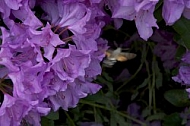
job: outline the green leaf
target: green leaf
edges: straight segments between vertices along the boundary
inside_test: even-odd
[[[113,82],[113,79],[107,74],[109,73],[103,72],[102,71],[102,76],[107,80],[111,82]]]
[[[115,113],[113,112],[111,112],[110,122],[110,126],[117,126],[117,121],[115,117]]]
[[[154,11],[154,15],[157,20],[157,23],[163,20],[162,13],[162,8],[158,8],[158,9]],[[159,4],[159,6],[160,6],[160,5]]]
[[[132,94],[131,98],[131,102],[133,100],[138,96],[139,92],[137,90],[136,92]]]
[[[157,8],[162,8],[162,6],[161,6],[163,2],[163,0],[159,0],[159,1],[156,5],[155,10],[159,9]]]
[[[190,103],[187,92],[185,90],[181,89],[172,89],[174,90],[170,90],[166,92],[165,92],[164,96],[166,100],[172,104],[177,107],[185,107],[189,105],[190,105]]]
[[[90,95],[85,98],[85,100],[89,101],[93,103],[97,102],[95,103],[107,104],[109,101],[109,99],[103,94],[99,91],[99,92],[93,95]]]
[[[144,118],[150,115],[151,115],[151,108],[150,107],[146,107],[144,110],[143,108],[142,115]]]
[[[180,117],[179,113],[175,112],[177,113],[172,113],[172,114],[165,117],[164,119],[163,126],[184,126],[181,124],[182,120]]]
[[[94,114],[95,122],[101,123],[104,122],[104,117],[100,110],[96,108],[94,108]]]
[[[183,45],[187,48],[190,49],[190,20],[187,19],[183,17],[182,17],[177,21],[176,22],[173,26],[174,30],[181,36],[183,43],[180,44]]]
[[[125,118],[114,112],[111,112],[110,121],[110,126],[131,126],[130,123],[128,123],[125,119]]]
[[[100,81],[98,82],[104,84],[108,87],[109,91],[113,91],[113,83],[107,80],[100,76],[98,76],[97,79],[97,81]]]
[[[137,89],[143,88],[143,87],[147,86],[147,85],[150,80],[150,78],[146,78],[143,82],[143,83],[138,86]]]
[[[49,119],[45,117],[42,117],[41,120],[41,126],[54,126],[54,121]]]
[[[180,124],[185,125],[187,122],[187,118],[183,118],[182,121],[182,123]]]
[[[155,59],[153,62],[152,60],[152,69],[155,74],[155,84],[157,89],[158,89],[162,86],[163,76],[162,78],[162,73],[161,73],[159,68],[158,63]]]
[[[84,111],[81,112],[81,107],[82,105],[78,105],[76,108],[73,108],[70,110],[71,113],[73,113],[74,117],[72,118],[75,122],[77,121],[80,120],[81,117],[84,117],[84,114],[85,112],[88,111],[88,110]],[[91,110],[92,113],[94,112]],[[90,110],[89,110],[90,111]]]
[[[148,116],[146,120],[149,121],[157,120],[161,120],[165,118],[164,117],[167,115],[164,113],[156,113],[156,114]]]
[[[185,55],[186,49],[182,46],[178,46],[177,50],[176,55],[175,54],[176,59],[180,60],[183,55],[184,53]]]
[[[46,117],[47,118],[53,120],[58,120],[59,119],[59,115],[58,111],[56,112],[51,111]]]
[[[118,124],[120,125],[118,126],[130,126],[130,125],[125,119],[125,118],[117,114],[115,114],[115,119],[116,119]]]
[[[161,72],[160,72],[158,73],[157,74],[155,82],[156,80],[155,84],[156,82],[156,88],[158,89],[162,86],[163,82],[163,77]]]

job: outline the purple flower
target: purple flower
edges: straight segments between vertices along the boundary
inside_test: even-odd
[[[0,62],[1,64],[6,66],[11,71],[18,71],[19,67],[23,64],[27,62],[31,62],[33,65],[37,64],[36,58],[37,54],[34,50],[34,48],[30,46],[28,39],[30,36],[28,32],[25,32],[29,30],[28,29],[22,25],[13,25],[15,26],[11,28],[12,32],[8,33],[9,32],[2,28],[3,40],[1,47],[2,47],[0,53],[0,57],[1,61]],[[29,57],[27,53],[24,52],[26,52],[30,53],[30,55]],[[43,59],[42,56],[41,59]]]
[[[6,0],[5,2],[8,7],[14,10],[18,10],[21,5],[22,7],[21,1],[23,0],[15,0],[17,1],[11,0]]]
[[[190,77],[189,79],[190,73],[190,67],[188,66],[182,66],[179,68],[179,72],[178,75],[177,75],[171,78],[175,81],[183,84],[188,84],[186,85],[190,84]]]
[[[32,101],[34,102],[31,102],[32,107],[30,111],[28,113],[24,118],[25,121],[26,119],[26,122],[35,126],[41,126],[40,122],[41,120],[41,116],[45,116],[50,112],[51,108],[49,108],[47,104],[37,101]]]
[[[44,72],[45,74],[46,67],[47,66],[43,64],[39,64],[35,66],[31,66],[31,64],[28,64],[28,66],[22,66],[21,70],[17,72],[13,72],[9,74],[10,79],[11,79],[14,84],[13,91],[13,95],[24,99],[29,99],[34,100],[34,96],[39,93],[42,92],[41,81],[42,83]],[[35,100],[44,100],[44,99],[43,95],[42,97],[38,96],[40,97],[35,98]]]
[[[41,1],[40,3],[45,12],[49,15],[43,18],[51,21],[52,24],[56,26],[63,27],[63,28],[66,27],[70,30],[75,34],[80,34],[86,32],[85,28],[83,27],[85,26],[87,21],[89,20],[91,15],[91,11],[86,8],[84,4],[78,3],[79,2],[66,4],[63,2],[65,1],[59,0],[57,2],[50,0],[44,0],[46,1]],[[52,10],[53,8],[53,12]],[[79,12],[81,13],[78,13]]]
[[[154,18],[153,13],[155,6],[158,1],[158,0],[153,1],[149,0],[140,1],[140,2],[136,0],[135,1],[133,0],[126,1],[124,0],[120,0],[119,5],[120,6],[116,6],[113,12],[112,18],[122,18],[128,20],[135,20],[136,26],[140,35],[140,37],[146,40],[152,35],[153,31],[152,32],[152,27],[158,27],[156,23],[156,19]]]
[[[190,72],[190,66],[189,68],[190,60],[189,62],[190,53],[188,50],[182,57],[181,59],[182,63],[180,65],[178,73],[176,76],[172,77],[173,80],[180,83],[188,85],[190,84],[190,78],[189,80]]]
[[[144,38],[142,39],[147,40],[153,33],[152,27],[154,27],[158,28],[157,23],[156,25],[156,20],[153,15],[153,13],[154,7],[151,8],[147,11],[142,11],[138,13],[135,20],[136,26],[138,30],[138,32],[141,38]]]
[[[61,91],[65,91],[67,88],[67,83],[68,85],[69,81],[64,81],[59,78],[55,73],[56,72],[51,71],[50,72],[46,72],[43,76],[43,79],[41,83],[41,88],[43,89],[40,93],[36,94],[37,98],[39,99],[40,97],[44,99],[45,98],[50,97],[48,96],[54,95],[58,92]]]
[[[77,49],[73,46],[69,46],[71,47],[68,49],[57,49],[57,54],[54,59],[49,63],[53,65],[51,67],[60,78],[60,79],[64,80],[68,80],[72,81],[79,76],[83,76],[85,75],[85,71],[84,69],[88,67],[90,62],[90,55],[89,57],[90,50],[75,50]]]
[[[164,0],[162,15],[167,25],[173,25],[175,22],[176,21],[179,19],[180,19],[181,15],[184,14],[182,15],[188,19],[190,19],[189,10],[190,12],[190,4],[189,0]]]
[[[71,83],[70,82],[67,86],[67,90],[65,91],[61,91],[54,95],[49,97],[48,99],[50,100],[52,108],[53,108],[55,112],[59,107],[61,107],[65,110],[69,110],[67,109],[71,107],[76,107],[77,104],[80,98],[83,98],[87,96],[87,94],[93,94],[97,92],[101,87],[102,86],[92,83],[88,82],[83,78],[82,77],[75,80],[75,82]]]
[[[17,1],[13,0],[5,0],[7,1],[1,0],[0,3],[1,6],[0,7],[1,17],[4,19],[8,18],[10,16],[11,10],[18,10],[21,5],[22,7],[21,1],[23,0],[15,0]]]
[[[11,126],[9,125],[16,126],[20,126],[20,121],[21,123],[22,118],[26,116],[32,107],[29,102],[24,101],[24,100],[13,97],[7,94],[4,95],[4,100],[0,108],[0,124],[6,126]]]
[[[106,43],[108,43],[105,40],[101,39],[95,41],[94,39],[86,39],[82,36],[78,36],[76,37],[74,36],[73,38],[75,42],[78,49],[87,50],[91,51],[89,53],[91,57],[91,60],[88,67],[86,69],[86,76],[91,77],[93,77],[101,73],[101,67],[99,63],[105,56],[104,52],[108,49],[106,48],[108,48]]]
[[[179,63],[175,60],[175,56],[177,49],[177,44],[173,41],[172,37],[173,39],[173,34],[162,30],[156,30],[152,37],[150,39],[156,42],[156,46],[154,48],[154,52],[156,56],[160,57],[162,62],[163,62],[163,66],[168,69],[171,69],[177,66],[178,64]]]
[[[61,91],[59,92],[55,95],[49,97],[48,99],[49,99],[51,103],[50,106],[52,106],[53,110],[56,111],[60,108],[58,107],[62,107],[64,110],[68,110],[68,108],[75,107],[76,107],[76,106],[80,98],[83,98],[87,96],[86,94],[79,91],[76,88],[69,85],[68,86],[66,91]]]
[[[44,54],[42,55],[50,61],[52,60],[53,56],[53,54],[55,51],[56,50],[55,47],[59,46],[57,45],[66,44],[62,41],[61,41],[58,35],[58,34],[53,33],[51,29],[51,27],[48,23],[46,26],[41,29],[43,31],[39,31],[31,30],[31,32],[34,36],[31,38],[30,42],[31,46],[33,46],[38,54],[40,55],[38,55],[39,59],[39,62],[43,62],[44,60],[45,59],[41,59],[41,52],[40,47],[43,47]]]
[[[73,36],[73,39],[76,44],[77,48],[83,50],[90,50],[97,51],[98,47],[97,46],[97,41],[92,38],[86,39],[84,36],[80,35],[76,35],[78,36]]]
[[[6,4],[14,10],[11,10],[11,13],[8,14],[11,15],[11,18],[7,17],[5,18],[6,20],[5,24],[9,26],[10,28],[11,26],[11,25],[13,21],[13,20],[18,19],[24,24],[34,28],[37,28],[42,26],[42,22],[35,16],[30,7],[29,3],[32,3],[27,0],[23,0],[11,1],[7,0],[9,1],[6,1]]]
[[[164,0],[162,15],[167,25],[171,25],[177,20],[180,18],[182,13],[184,9],[184,0]]]

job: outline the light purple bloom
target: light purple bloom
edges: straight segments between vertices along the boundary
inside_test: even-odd
[[[46,103],[43,103],[38,101],[34,101],[30,103],[32,106],[31,110],[30,110],[26,116],[25,115],[24,120],[26,120],[26,122],[35,126],[41,126],[40,122],[41,120],[41,116],[45,116],[50,112],[51,108],[50,109]]]
[[[113,12],[112,18],[122,18],[128,20],[135,20],[136,26],[140,35],[140,37],[146,40],[151,36],[153,32],[152,27],[158,27],[156,23],[156,19],[154,18],[153,13],[155,6],[158,1],[159,0],[145,0],[138,2],[140,1],[134,0],[130,0],[126,1],[124,0],[120,0],[119,5],[120,6],[116,6]]]
[[[0,5],[0,11],[2,14],[1,15],[3,19],[5,19],[9,17],[11,12],[11,10],[18,10],[20,6],[21,7],[22,6],[21,1],[23,0],[4,0],[6,1],[2,0],[0,2],[1,7]]]
[[[171,78],[173,79],[173,80],[180,83],[189,85],[190,83],[190,77],[189,79],[190,73],[190,67],[188,66],[181,66],[179,69],[179,71],[178,75],[177,75]]]
[[[88,82],[84,79],[83,78],[79,78],[74,81],[76,82],[70,83],[67,86],[67,90],[65,91],[61,91],[54,95],[49,97],[48,99],[49,99],[54,110],[55,111],[60,107],[61,107],[65,110],[69,110],[67,109],[71,107],[76,107],[77,104],[80,98],[83,98],[87,96],[87,94],[93,94],[97,92],[101,87],[99,85]]]
[[[34,100],[35,93],[36,94],[42,92],[41,81],[42,83],[44,72],[45,74],[46,66],[43,64],[39,64],[35,66],[31,66],[31,64],[28,64],[28,66],[22,66],[21,70],[17,72],[13,72],[9,74],[10,79],[12,80],[14,84],[13,91],[13,95],[19,97],[23,99],[29,99]],[[42,100],[45,98],[40,96],[36,98],[35,99],[36,100]]]
[[[9,8],[13,9],[14,10],[18,10],[21,5],[22,7],[21,1],[23,0],[6,0],[5,2]]]
[[[6,126],[20,126],[20,121],[21,123],[22,118],[26,116],[32,107],[29,102],[24,101],[24,100],[13,97],[7,94],[4,95],[4,99],[3,103],[0,108],[0,124]]]
[[[79,76],[84,76],[85,74],[85,73],[84,69],[88,67],[91,59],[90,60],[89,52],[90,54],[90,50],[76,50],[76,48],[72,46],[71,45],[69,49],[57,49],[57,54],[54,59],[50,62],[52,65],[51,67],[60,78],[60,79],[65,80],[69,79],[68,80],[72,81]]]
[[[162,15],[167,25],[171,25],[180,18],[182,13],[183,13],[184,7],[184,0],[164,0]]]
[[[75,34],[81,34],[87,31],[85,29],[84,26],[85,26],[87,21],[89,21],[91,15],[91,11],[86,8],[84,4],[78,3],[79,2],[66,4],[63,2],[65,1],[59,0],[57,2],[50,0],[44,0],[46,1],[41,1],[40,3],[45,12],[49,15],[43,18],[51,21],[52,24],[56,26],[62,27],[66,27],[70,30]],[[52,10],[53,8],[53,12]],[[78,13],[79,12],[81,13]]]
[[[190,64],[190,51],[189,51],[185,53],[181,59],[184,63],[186,63]]]
[[[189,16],[190,8],[190,1],[188,0],[164,0],[163,5],[162,15],[167,25],[173,25],[179,18],[180,20],[180,18],[183,13],[183,16],[187,18],[188,19],[190,19],[190,14]]]
[[[190,60],[189,62],[190,52],[188,51],[182,56],[181,61],[183,62],[180,64],[178,74],[176,76],[172,77],[173,80],[180,83],[187,85],[189,85],[190,83],[190,78],[189,80],[190,72],[190,66],[189,68]]]
[[[20,6],[18,10],[13,10],[12,13],[15,17],[16,18],[22,21],[22,23],[31,27],[36,28],[40,27],[42,26],[42,22],[36,17],[29,6],[29,4],[28,0],[24,0],[21,2],[22,6]]]
[[[78,36],[73,36],[73,40],[74,40],[78,49],[83,50],[90,50],[97,51],[98,47],[97,46],[97,41],[92,38],[86,39],[84,36],[80,35],[76,35]]]

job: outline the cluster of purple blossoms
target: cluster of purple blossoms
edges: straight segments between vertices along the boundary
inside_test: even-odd
[[[160,58],[163,63],[164,68],[167,69],[171,69],[177,66],[178,66],[178,62],[176,61],[175,57],[177,50],[178,45],[174,42],[173,38],[173,34],[169,32],[162,30],[155,30],[154,34],[149,38],[154,41],[155,43],[156,41],[156,46],[155,46],[153,51],[156,56],[160,57]]]
[[[57,111],[60,107],[66,110],[71,107],[76,107],[77,104],[80,98],[84,98],[89,94],[95,94],[101,87],[100,85],[92,83],[92,81],[97,75],[101,73],[101,68],[100,64],[105,54],[104,54],[107,48],[107,41],[99,38],[101,30],[105,23],[100,19],[104,15],[98,7],[98,1],[70,0],[43,0],[39,1],[31,0],[4,1],[2,0],[0,6],[1,17],[5,25],[4,27],[1,27],[2,36],[1,37],[2,41],[0,53],[1,79],[0,89],[5,96],[0,108],[0,124],[6,126],[18,126],[24,123],[28,123],[35,126],[40,126],[40,117],[46,115],[52,110]],[[10,85],[4,83],[3,79],[12,80],[12,88]],[[41,13],[35,12],[36,8],[41,8]]]
[[[182,61],[180,65],[178,75],[177,75],[171,78],[175,81],[181,83],[185,85],[189,85],[190,83],[190,77],[189,79],[190,73],[190,65],[189,67],[190,63],[190,51],[187,51],[183,56],[181,60]],[[190,93],[190,89],[186,89],[188,90],[186,91]]]

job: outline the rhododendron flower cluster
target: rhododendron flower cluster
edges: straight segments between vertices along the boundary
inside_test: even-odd
[[[40,125],[40,120],[41,116],[47,115],[52,108],[55,112],[61,107],[66,110],[71,107],[75,107],[80,99],[85,97],[89,94],[95,94],[101,87],[100,85],[92,83],[92,81],[97,75],[101,73],[101,68],[100,63],[103,59],[107,44],[106,40],[99,38],[101,29],[105,23],[97,18],[103,16],[103,13],[97,13],[98,6],[94,2],[89,3],[73,1],[53,0],[43,0],[39,2],[35,1],[21,0],[16,2],[6,1],[1,1],[1,16],[6,27],[1,27],[2,37],[2,41],[0,53],[0,63],[4,71],[4,79],[8,79],[12,81],[12,90],[6,90],[9,85],[5,85],[1,90],[4,94],[4,99],[0,108],[0,124],[8,126],[11,125],[18,126],[26,122],[36,126]],[[31,11],[35,7],[41,8],[41,12],[43,12],[39,17],[35,16],[39,13]]]

